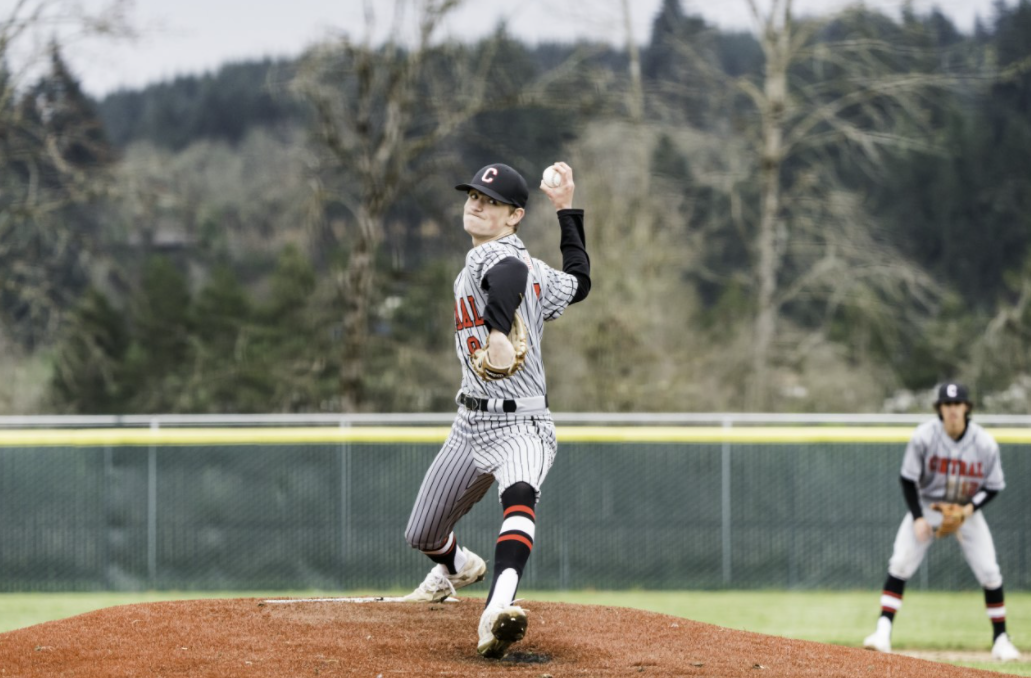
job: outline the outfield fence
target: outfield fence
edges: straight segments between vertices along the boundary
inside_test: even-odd
[[[415,586],[426,572],[428,561],[406,545],[402,534],[422,476],[447,433],[451,415],[281,416],[221,417],[0,417],[0,591],[271,590],[396,590]],[[522,585],[524,589],[880,589],[897,527],[906,510],[898,481],[903,447],[922,415],[557,415],[560,453],[543,489],[534,551]],[[1031,418],[979,416],[1001,444],[1008,488],[984,510],[994,535],[1007,590],[1030,590],[1031,504],[1025,500],[1031,463]],[[936,544],[910,586],[933,589],[974,589],[978,586],[953,539]],[[458,525],[459,540],[490,561],[501,509],[493,491]]]

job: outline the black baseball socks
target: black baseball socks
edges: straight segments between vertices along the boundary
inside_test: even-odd
[[[501,495],[504,517],[495,550],[493,579],[487,601],[488,608],[496,599],[506,606],[514,600],[518,584],[533,547],[535,527],[536,490],[526,482],[518,482],[507,488]]]

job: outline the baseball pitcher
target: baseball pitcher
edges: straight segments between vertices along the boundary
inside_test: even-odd
[[[559,178],[549,175],[540,187],[557,211],[562,257],[561,272],[531,256],[517,234],[529,194],[526,182],[516,170],[499,162],[481,168],[470,181],[455,187],[466,194],[462,221],[473,245],[454,284],[455,345],[462,372],[461,388],[456,397],[458,412],[447,439],[425,475],[408,523],[405,540],[436,563],[420,586],[405,598],[416,602],[440,602],[460,588],[484,579],[487,566],[482,558],[459,544],[453,527],[497,480],[503,516],[494,554],[494,573],[486,605],[479,624],[478,653],[487,658],[502,658],[511,644],[523,638],[527,627],[527,613],[514,603],[519,581],[534,544],[536,509],[541,487],[555,457],[557,444],[548,402],[541,346],[544,323],[559,318],[568,306],[585,298],[590,290],[590,266],[585,244],[582,209],[572,209],[574,186],[571,166],[561,161],[552,166]]]
[[[895,615],[901,607],[905,583],[915,573],[933,542],[954,535],[968,564],[984,590],[987,613],[993,628],[993,656],[1000,661],[1015,661],[1020,655],[1006,633],[1003,581],[992,536],[981,509],[1005,487],[998,445],[992,436],[969,418],[973,407],[966,386],[954,382],[941,385],[934,406],[939,416],[916,429],[905,451],[901,471],[902,490],[909,510],[898,529],[888,567],[888,575],[881,598],[882,611],[875,631],[864,640],[864,648],[885,652],[891,652],[891,631]]]

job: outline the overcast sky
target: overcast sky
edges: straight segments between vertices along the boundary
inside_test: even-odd
[[[120,87],[133,88],[179,75],[200,73],[216,69],[225,62],[273,56],[294,56],[312,42],[332,34],[345,33],[357,40],[367,35],[365,5],[375,6],[373,39],[380,39],[391,27],[393,0],[135,0],[132,17],[144,36],[131,44],[83,43],[70,47],[67,57],[87,92],[98,97]],[[585,38],[621,43],[621,0],[480,0],[466,2],[453,16],[442,35],[476,40],[505,20],[510,33],[527,42],[570,41]],[[682,0],[682,7],[725,29],[748,29],[753,25],[745,0]],[[990,21],[995,0],[914,0],[914,8],[922,14],[937,6],[964,32],[972,31],[977,16]],[[640,44],[648,40],[652,21],[663,0],[631,0],[633,33]],[[856,3],[848,0],[794,0],[797,14],[819,14]],[[865,0],[865,5],[896,17],[900,0]],[[111,0],[77,0],[85,7],[100,7]],[[760,0],[760,6],[768,6],[770,0]],[[1010,7],[1018,0],[1004,0]]]

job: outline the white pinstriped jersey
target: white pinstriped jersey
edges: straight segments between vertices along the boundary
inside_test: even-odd
[[[976,423],[968,422],[966,431],[960,440],[954,440],[948,435],[941,420],[935,419],[918,426],[904,453],[901,476],[915,482],[922,501],[946,501],[956,503],[966,503],[981,490],[1001,491],[1005,486],[998,445],[992,436]]]
[[[545,263],[530,256],[525,246],[517,235],[513,234],[472,248],[466,256],[466,264],[454,283],[456,332],[456,349],[463,371],[461,391],[467,395],[481,398],[510,399],[547,395],[541,348],[541,339],[545,322],[559,318],[571,302],[579,285],[574,276],[552,268]],[[480,287],[487,272],[500,261],[508,257],[516,257],[528,266],[529,272],[526,288],[518,310],[527,328],[529,349],[523,367],[513,376],[497,381],[484,381],[477,376],[471,365],[471,354],[485,344],[489,333],[483,319],[488,294]]]
[[[455,280],[456,351],[462,366],[462,394],[497,401],[546,396],[546,384],[540,345],[545,322],[559,318],[572,301],[579,285],[577,278],[531,257],[520,239],[514,234],[475,247],[466,255],[466,265]],[[514,483],[525,482],[535,489],[540,498],[541,486],[557,455],[557,441],[550,411],[538,406],[512,413],[474,411],[460,406],[448,437],[423,479],[406,531],[407,543],[423,550],[434,550],[444,545],[457,522],[481,499],[496,479],[499,496]],[[526,325],[529,348],[523,367],[513,376],[497,381],[482,381],[471,368],[470,355],[485,344],[489,333],[483,319],[488,296],[481,286],[487,272],[506,257],[516,257],[528,266],[527,284],[517,310]]]

